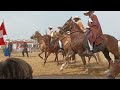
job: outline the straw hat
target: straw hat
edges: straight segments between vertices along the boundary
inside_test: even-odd
[[[72,19],[80,19],[81,20],[79,16],[76,16]]]
[[[92,13],[93,15],[94,11],[87,11],[83,14],[86,16],[90,15],[88,14],[91,13]]]

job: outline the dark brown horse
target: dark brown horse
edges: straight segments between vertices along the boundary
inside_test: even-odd
[[[85,50],[84,46],[83,44],[85,35],[84,37],[84,33],[74,21],[73,23],[72,16],[63,26],[61,31],[60,32],[61,34],[65,33],[69,30],[71,31],[70,35],[71,39],[71,48],[68,52],[68,53],[65,59],[66,60],[64,64],[61,66],[60,70],[64,70],[63,69],[68,63],[68,58],[72,56],[74,54],[79,54],[77,55],[81,56],[82,60],[84,64],[84,69],[87,69],[86,65],[85,56],[84,58],[83,53]],[[118,48],[118,40],[112,36],[110,35],[104,34],[105,39],[103,43],[99,45],[103,45],[102,46],[103,47],[99,49],[97,48],[98,50],[95,52],[94,53],[101,51],[102,51],[105,57],[108,61],[109,63],[109,68],[110,66],[110,61],[112,60],[109,54],[110,51],[113,55],[114,55],[115,59],[119,59],[120,56]],[[112,41],[112,45],[111,43]],[[101,46],[99,46],[97,46],[99,47]]]
[[[58,32],[57,31],[56,38],[60,38],[58,39],[62,41],[60,42],[62,42],[65,53],[65,57],[71,47],[70,46],[71,40],[69,32],[62,35]],[[97,54],[95,55],[96,54],[89,55],[85,55],[85,57],[88,57],[88,63],[90,63],[91,56],[92,58],[93,56],[96,61],[98,65],[98,63],[97,58],[98,57],[99,57],[99,53],[95,53]],[[75,60],[75,55],[74,53],[70,60],[73,61]],[[61,30],[63,28],[59,27],[57,27]],[[102,59],[98,58],[99,61]],[[96,55],[98,56],[96,57]]]

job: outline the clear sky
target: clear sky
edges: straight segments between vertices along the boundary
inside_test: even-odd
[[[54,26],[53,27],[56,31],[58,26],[62,26],[72,15],[72,17],[76,16],[80,16],[85,27],[87,25],[88,17],[84,16],[82,13],[86,11],[0,11],[0,25],[4,19],[4,21],[6,30],[8,35],[3,37],[6,39],[15,39],[13,40],[20,39],[29,39],[32,34],[34,34],[34,32],[38,30],[43,34],[45,34],[46,31],[48,31],[48,27],[50,26]],[[114,36],[118,39],[120,39],[120,17],[120,11],[96,11],[95,13],[98,17],[99,20],[101,24],[102,30],[103,28],[103,33],[109,34]]]

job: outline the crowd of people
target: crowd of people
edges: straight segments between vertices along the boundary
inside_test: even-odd
[[[11,40],[9,41],[8,42],[3,49],[4,56],[12,57],[11,56],[12,51],[13,53],[13,44]],[[24,39],[23,44],[21,44],[20,48],[24,48],[22,50],[22,56],[25,57],[25,53],[24,55],[25,52],[28,58],[29,57],[28,50],[28,45],[26,41]]]

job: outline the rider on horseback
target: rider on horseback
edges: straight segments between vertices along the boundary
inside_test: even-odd
[[[87,35],[88,39],[88,43],[90,50],[87,48],[85,52],[83,53],[88,54],[92,54],[93,53],[94,45],[98,45],[101,44],[104,39],[102,31],[101,26],[97,17],[94,13],[94,11],[85,11],[87,12],[83,14],[86,16],[89,16],[88,25],[86,29],[90,30],[89,31],[89,33]]]
[[[85,29],[82,23],[80,18],[78,17],[80,16],[75,16],[73,19],[77,25],[81,28],[81,31],[82,29],[84,33],[85,31]]]
[[[54,31],[52,26],[49,26],[48,30],[49,29],[50,30],[50,34],[51,38],[50,44],[53,43],[54,35]]]

